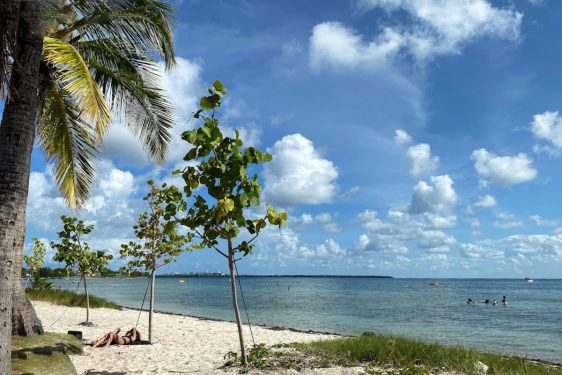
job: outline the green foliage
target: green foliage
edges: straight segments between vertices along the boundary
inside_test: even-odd
[[[457,372],[469,374],[476,374],[475,363],[479,361],[489,366],[489,373],[511,375],[516,374],[539,375],[562,375],[562,369],[554,367],[517,357],[512,357],[480,352],[475,350],[459,347],[450,347],[438,344],[399,337],[375,334],[355,337],[319,341],[308,343],[298,343],[290,345],[306,355],[314,357],[324,366],[329,365],[354,366],[359,365],[374,365],[391,368],[386,371],[370,370],[375,374],[404,375],[418,375],[442,371]]]
[[[66,268],[85,276],[97,273],[102,273],[107,267],[108,261],[112,259],[112,255],[100,250],[96,251],[91,251],[88,243],[83,241],[83,237],[87,235],[94,229],[94,225],[86,225],[82,220],[78,221],[76,218],[63,215],[60,220],[63,222],[63,230],[57,233],[61,242],[51,241],[51,247],[57,251],[52,260],[65,263]]]
[[[46,250],[45,245],[41,240],[37,238],[33,238],[34,244],[32,251],[32,255],[24,255],[24,260],[28,267],[32,278],[32,289],[51,289],[52,283],[45,279],[40,273],[40,271],[44,262],[44,258],[46,254]]]
[[[182,252],[191,239],[191,233],[186,236],[182,235],[178,232],[178,223],[174,221],[168,221],[164,220],[167,205],[169,200],[181,199],[181,193],[176,187],[163,184],[161,188],[156,187],[152,181],[148,181],[151,190],[143,199],[148,202],[149,212],[145,212],[140,215],[138,221],[134,226],[135,233],[140,242],[131,242],[121,245],[120,256],[128,259],[127,267],[129,272],[138,269],[150,271],[154,270],[171,262]]]
[[[29,299],[33,300],[49,302],[58,305],[74,307],[86,307],[86,299],[85,295],[66,290],[40,290],[26,289],[26,293]],[[121,306],[103,298],[94,296],[89,296],[90,308],[108,308],[121,310]]]
[[[263,344],[257,344],[253,346],[250,350],[248,357],[248,365],[255,368],[264,368],[269,366],[269,362],[267,358],[273,353],[266,345],[262,343]]]
[[[185,201],[178,196],[173,197],[169,201],[166,218],[178,218],[179,222],[192,230],[200,241],[193,248],[213,248],[218,251],[219,240],[227,240],[229,244],[229,252],[233,254],[238,252],[247,255],[252,251],[255,239],[268,223],[281,227],[287,219],[287,214],[268,207],[265,216],[255,218],[247,216],[247,210],[260,205],[261,186],[257,174],[250,175],[248,171],[251,167],[271,160],[271,156],[253,147],[244,148],[237,130],[234,138],[224,136],[219,126],[219,120],[215,117],[215,113],[227,91],[220,81],[216,81],[208,91],[209,95],[202,98],[200,102],[200,108],[193,116],[203,122],[199,128],[184,132],[181,138],[192,146],[183,159],[189,163],[184,169],[173,172],[181,175],[185,183],[184,189]],[[231,243],[243,230],[250,238],[231,246]]]

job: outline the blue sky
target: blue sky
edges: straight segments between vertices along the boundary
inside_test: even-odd
[[[132,225],[141,211],[146,179],[174,182],[168,171],[182,165],[181,158],[188,148],[177,136],[197,123],[189,118],[206,86],[219,78],[231,92],[220,114],[227,129],[239,128],[248,142],[272,153],[275,160],[261,171],[265,197],[273,205],[288,211],[291,219],[282,231],[270,230],[263,234],[253,254],[240,263],[241,272],[256,274],[354,274],[408,277],[559,277],[562,264],[562,216],[560,212],[562,129],[562,84],[561,53],[554,36],[561,35],[562,3],[554,1],[414,0],[288,1],[184,1],[176,1],[175,41],[178,64],[174,71],[166,73],[168,96],[176,108],[177,125],[168,163],[156,167],[147,161],[133,137],[119,124],[115,124],[107,137],[90,202],[78,215],[98,226],[89,240],[93,246],[113,251],[132,237]],[[28,215],[28,238],[54,239],[59,226],[58,216],[65,211],[40,148],[34,149]],[[162,271],[226,271],[224,259],[211,251],[186,254]]]

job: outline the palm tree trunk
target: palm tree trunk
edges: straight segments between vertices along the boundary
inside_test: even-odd
[[[11,370],[11,353],[12,314],[14,285],[14,279],[20,280],[21,275],[15,275],[21,271],[16,268],[18,256],[22,255],[25,238],[25,220],[32,150],[34,141],[37,106],[37,92],[40,62],[42,50],[43,35],[38,8],[41,2],[29,1],[22,1],[20,5],[20,18],[18,26],[17,50],[14,56],[13,68],[10,79],[10,97],[5,106],[0,129],[0,373],[9,374]]]
[[[153,268],[151,274],[151,291],[150,296],[149,317],[149,336],[148,340],[151,345],[152,343],[152,335],[153,321],[154,301],[155,279],[155,268]]]
[[[230,239],[228,241],[228,260],[230,275],[230,279],[232,298],[232,302],[238,329],[239,340],[240,344],[241,352],[241,361],[244,366],[247,364],[247,358],[245,348],[242,326],[237,300],[237,296],[235,280],[234,268],[234,264],[232,247],[232,243]]]

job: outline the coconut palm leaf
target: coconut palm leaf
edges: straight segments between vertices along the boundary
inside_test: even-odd
[[[38,129],[39,142],[45,153],[49,162],[53,167],[55,179],[60,191],[70,207],[81,207],[87,199],[93,179],[94,171],[92,163],[97,152],[96,132],[93,126],[84,120],[77,105],[73,102],[73,96],[65,89],[53,82],[46,95],[44,105],[41,111],[40,122]]]
[[[51,76],[60,82],[60,86],[73,98],[77,108],[83,115],[89,117],[95,125],[98,137],[101,140],[110,123],[111,118],[111,114],[105,98],[98,85],[92,76],[89,68],[77,49],[71,44],[61,40],[49,37],[44,37],[43,55],[45,60],[56,72]]]
[[[173,24],[172,7],[164,2],[152,0],[111,0],[103,1],[79,0],[71,3],[77,17],[75,21],[67,24],[55,33],[55,37],[61,38],[71,35],[82,40],[93,40],[110,38],[126,40],[142,52],[155,53],[162,56],[167,67],[171,67],[175,61],[172,32],[169,26]]]
[[[135,135],[139,137],[148,156],[157,161],[161,161],[165,159],[167,152],[167,146],[171,138],[169,130],[173,125],[174,117],[172,107],[159,88],[163,86],[162,79],[162,67],[141,55],[137,55],[135,50],[126,43],[109,39],[78,42],[76,46],[93,72],[93,77],[104,93],[113,112],[118,119],[122,120]]]

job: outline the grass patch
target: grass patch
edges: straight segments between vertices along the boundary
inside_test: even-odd
[[[84,294],[79,294],[65,290],[37,290],[27,289],[26,293],[29,299],[32,300],[49,302],[58,305],[86,308],[86,300]],[[89,298],[90,304],[90,308],[102,308],[100,307],[122,310],[121,306],[106,299],[90,295]]]
[[[59,333],[46,333],[42,335],[28,337],[12,336],[12,375],[35,374],[33,375],[52,374],[76,374],[76,371],[68,355],[81,353],[82,349],[82,345],[80,341],[73,336]]]
[[[535,375],[562,375],[561,367],[517,357],[512,357],[480,352],[462,347],[450,347],[438,344],[391,336],[373,334],[356,337],[319,341],[308,343],[302,343],[288,344],[307,357],[315,358],[311,366],[324,367],[332,365],[349,366],[364,365],[368,366],[372,365],[410,370],[398,373],[411,374],[425,374],[431,371],[438,372],[442,370],[457,371],[468,374],[478,374],[475,363],[479,361],[489,366],[488,373],[502,375],[514,375],[518,374]],[[381,373],[373,370],[373,374]]]

